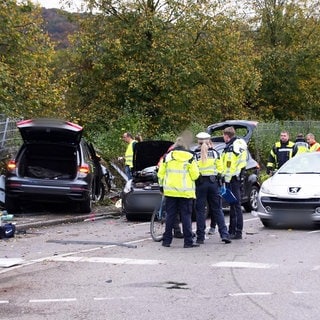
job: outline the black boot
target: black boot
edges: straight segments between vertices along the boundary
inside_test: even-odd
[[[174,229],[174,233],[173,237],[176,238],[184,238],[184,236],[180,229],[176,229],[175,231]]]

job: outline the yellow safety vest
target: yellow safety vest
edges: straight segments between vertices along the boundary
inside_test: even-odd
[[[311,146],[310,147],[310,152],[318,151],[318,150],[320,147],[320,143],[317,142],[315,143]]]
[[[163,192],[165,196],[173,197],[190,198],[196,199],[195,188],[195,181],[199,176],[199,169],[196,162],[193,158],[193,154],[187,151],[178,150],[174,150],[169,153],[161,163],[158,172],[159,185],[163,187]]]
[[[302,153],[309,152],[310,150],[309,146],[307,142],[299,141],[297,143],[296,141],[294,147],[293,151],[293,155],[297,155]]]
[[[221,174],[223,170],[223,166],[219,153],[215,150],[211,148],[212,149],[208,149],[208,153],[207,158],[204,162],[201,158],[201,150],[197,149],[196,151],[195,149],[195,158],[197,162],[197,164],[199,168],[200,174],[203,176],[207,176]]]
[[[131,169],[133,166],[133,147],[136,142],[137,141],[133,140],[128,144],[125,154],[125,165],[129,166]]]

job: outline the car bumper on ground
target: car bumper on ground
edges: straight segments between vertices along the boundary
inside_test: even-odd
[[[130,192],[122,195],[122,207],[124,212],[131,215],[136,214],[136,215],[148,213],[152,214],[155,208],[160,205],[162,195],[158,189],[158,191],[154,190],[150,190],[150,192]]]

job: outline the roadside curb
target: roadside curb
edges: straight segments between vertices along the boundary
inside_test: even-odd
[[[83,215],[71,216],[61,218],[61,216],[53,219],[51,215],[49,220],[47,220],[44,218],[40,220],[36,221],[29,222],[21,221],[11,221],[16,226],[16,230],[21,232],[29,229],[36,228],[52,226],[61,224],[76,223],[78,222],[93,221],[104,219],[120,218],[121,214],[118,210],[114,208],[110,208],[109,212],[99,213],[92,213]]]

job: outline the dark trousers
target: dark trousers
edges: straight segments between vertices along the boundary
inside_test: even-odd
[[[196,214],[197,230],[196,232],[198,240],[204,240],[205,236],[206,220],[206,213],[205,208],[207,203],[211,211],[215,218],[221,238],[228,237],[229,236],[225,222],[224,215],[222,208],[221,198],[219,192],[219,186],[217,181],[211,181],[208,177],[203,177],[202,183],[196,185],[196,206],[195,204]]]
[[[242,234],[243,226],[243,215],[241,205],[241,181],[236,179],[237,178],[232,178],[229,187],[235,196],[238,200],[237,204],[230,205],[230,214],[229,233],[232,234],[240,235]]]
[[[179,233],[181,233],[180,223],[181,219],[180,217],[180,213],[177,213],[176,218],[174,222],[174,228],[173,226],[174,232],[174,234]],[[166,199],[164,199],[163,204],[164,209],[166,205]]]
[[[215,228],[217,224],[216,221],[214,208],[211,208],[210,204],[208,202],[207,205],[208,216],[210,219],[210,228]]]
[[[176,218],[174,224],[174,233],[180,233],[181,231],[180,225],[181,217],[180,219],[180,215],[179,212],[176,216]]]
[[[190,245],[193,243],[192,232],[192,219],[191,221],[192,211],[193,199],[177,197],[169,197],[165,196],[166,218],[166,222],[165,231],[163,235],[163,243],[167,244],[171,244],[173,236],[172,231],[176,222],[177,217],[177,213],[180,213],[181,217],[182,226],[184,237],[184,245]]]

